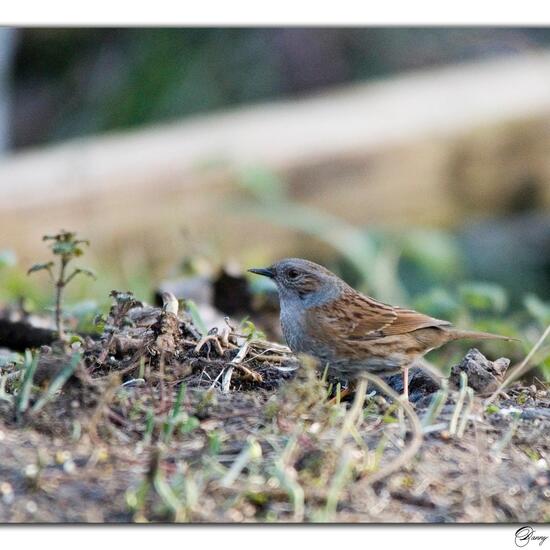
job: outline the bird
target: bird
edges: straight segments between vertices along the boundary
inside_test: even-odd
[[[250,268],[249,272],[270,278],[276,285],[279,294],[281,328],[287,343],[293,353],[311,355],[324,367],[328,366],[329,373],[337,378],[354,381],[365,371],[381,376],[403,372],[403,397],[408,400],[408,371],[411,366],[428,352],[452,341],[463,339],[486,339],[515,340],[506,336],[456,328],[448,321],[435,318],[417,311],[387,304],[359,292],[326,268],[309,260],[298,258],[285,258],[266,268]]]

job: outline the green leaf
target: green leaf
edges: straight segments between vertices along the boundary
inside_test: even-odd
[[[78,275],[81,274],[85,275],[95,280],[97,278],[95,274],[92,270],[83,268],[77,268],[65,279],[65,284],[69,283],[70,281]]]
[[[37,352],[34,357],[30,350],[25,350],[25,362],[24,366],[25,370],[22,383],[17,398],[17,414],[21,415],[27,410],[34,376],[38,365],[39,355]]]
[[[550,382],[550,354],[549,356],[545,358],[541,361],[539,365],[543,375],[546,382]]]
[[[165,505],[173,512],[175,521],[181,521],[184,516],[184,509],[183,505],[179,500],[177,496],[167,482],[159,468],[156,472],[153,479],[153,484],[157,493],[161,498]]]
[[[193,322],[199,331],[203,335],[205,335],[209,332],[206,326],[194,301],[190,300],[185,300],[186,309],[190,315]]]
[[[84,342],[83,338],[79,335],[78,334],[75,334],[71,335],[69,340],[69,344],[78,343],[83,344]]]
[[[243,335],[250,341],[256,339],[265,339],[265,333],[257,329],[255,325],[252,321],[246,319],[241,322],[242,331]]]
[[[117,303],[122,303],[133,302],[134,300],[134,295],[131,291],[121,292],[123,291],[112,290],[109,294],[109,296],[115,299]]]
[[[53,267],[54,263],[52,261],[45,263],[41,263],[35,264],[27,271],[27,275],[32,274],[30,273],[36,272],[42,270],[46,270],[51,272],[51,268]]]
[[[210,454],[215,455],[219,455],[221,448],[221,437],[219,433],[215,431],[211,431],[213,432],[208,432],[207,436],[208,444],[208,450]]]
[[[186,434],[184,433],[189,433],[196,429],[200,426],[200,422],[198,418],[194,416],[189,416],[185,421],[181,423],[180,429],[181,433]]]
[[[186,391],[186,384],[181,384],[178,392],[176,400],[164,426],[164,442],[168,444],[171,440],[174,428],[178,420]]]
[[[96,273],[93,270],[85,268],[77,268],[77,270],[76,271],[81,274],[85,275],[95,280],[97,277]]]

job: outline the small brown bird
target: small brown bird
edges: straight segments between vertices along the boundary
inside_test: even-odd
[[[408,399],[408,370],[413,363],[428,352],[451,341],[468,338],[514,340],[505,336],[453,328],[450,322],[434,318],[416,311],[386,304],[359,293],[326,268],[304,259],[291,258],[282,260],[267,268],[248,269],[251,272],[271,278],[277,286],[281,308],[280,317],[283,333],[291,350],[296,353],[306,353],[318,359],[323,366],[328,365],[332,375],[354,380],[364,370],[383,376],[403,371],[404,379],[404,393]]]

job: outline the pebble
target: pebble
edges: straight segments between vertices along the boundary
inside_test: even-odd
[[[34,514],[37,512],[38,508],[37,504],[33,501],[28,501],[25,506],[26,511],[30,514]]]
[[[13,489],[10,483],[6,482],[2,482],[1,484],[0,482],[0,493],[2,496],[2,501],[6,504],[10,504],[13,502],[14,498],[14,494]]]
[[[37,477],[39,469],[38,468],[36,464],[30,464],[25,467],[24,473],[27,478],[33,479]]]
[[[63,464],[63,469],[66,473],[70,474],[74,472],[76,468],[76,466],[74,462],[70,459]]]

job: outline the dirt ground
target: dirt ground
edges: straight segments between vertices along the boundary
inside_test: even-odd
[[[411,379],[411,413],[369,380],[361,403],[361,391],[344,399],[336,381],[326,381],[309,360],[295,358],[284,346],[259,339],[253,331],[228,324],[226,329],[202,336],[186,313],[145,307],[119,292],[99,339],[87,338],[70,346],[42,346],[30,383],[25,376],[33,363],[5,362],[0,372],[0,522],[21,522],[545,522],[550,521],[550,395],[545,384],[514,385],[489,404],[487,398],[507,365],[489,361],[472,349],[441,387],[419,370]],[[386,380],[399,393],[399,376]]]

